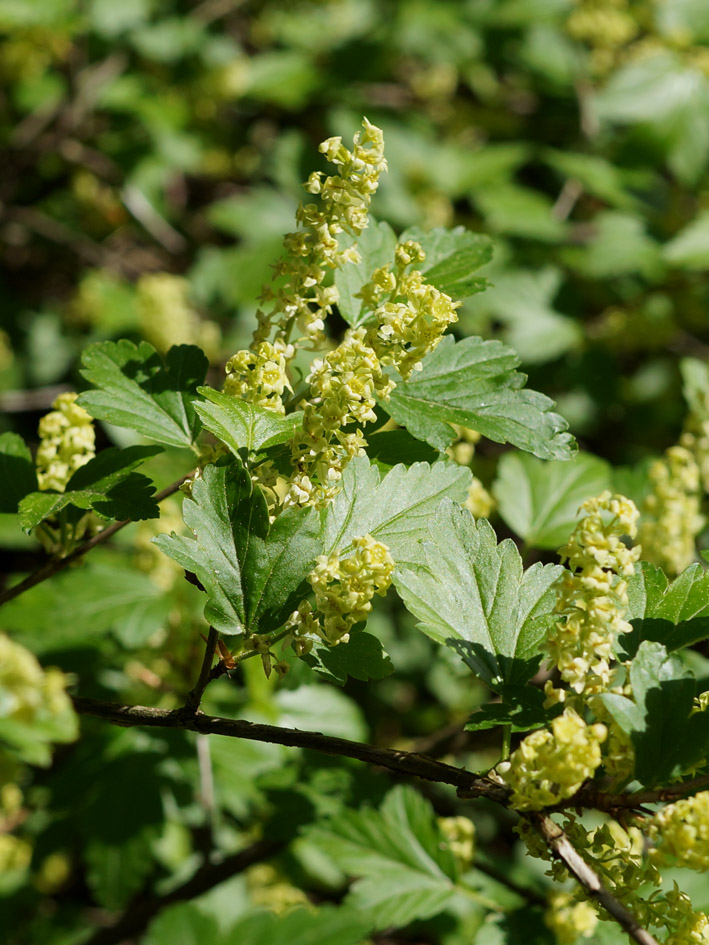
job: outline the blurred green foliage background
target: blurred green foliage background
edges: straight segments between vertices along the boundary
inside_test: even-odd
[[[202,345],[211,359],[214,385],[220,384],[223,363],[250,335],[261,285],[268,280],[309,172],[318,166],[317,143],[330,134],[350,138],[364,114],[384,130],[389,168],[372,209],[396,228],[462,225],[495,237],[495,257],[483,273],[492,285],[461,308],[460,333],[503,338],[519,352],[531,386],[554,397],[583,448],[618,465],[639,463],[677,441],[685,413],[678,359],[709,354],[709,4],[701,0],[33,0],[0,0],[1,289],[0,328],[0,430],[14,429],[36,443],[36,423],[61,388],[81,389],[77,355],[91,340],[143,337],[162,350],[185,341]],[[53,768],[26,778],[28,857],[2,881],[15,942],[84,942],[97,922],[183,880],[212,846],[227,853],[258,833],[288,840],[297,825],[336,812],[341,804],[381,795],[388,785],[358,768],[268,746],[211,743],[217,804],[207,811],[195,791],[202,763],[188,735],[124,731],[89,725],[81,745],[59,749]],[[85,695],[170,706],[192,683],[201,655],[199,595],[148,542],[151,531],[141,524],[118,543],[6,608],[2,623],[47,662],[80,673]],[[343,691],[317,684],[299,663],[276,695],[256,664],[246,666],[244,687],[216,686],[207,708],[436,752],[444,751],[483,696],[465,669],[423,637],[390,601],[372,619],[397,671],[393,678],[367,685],[351,680]],[[265,875],[240,877],[227,894],[178,915],[180,930],[194,922],[200,942],[215,942],[214,914],[223,931],[258,905],[278,910],[301,895],[337,899],[344,877],[306,837]],[[470,904],[421,926],[422,942],[471,942],[486,913]],[[502,858],[514,843],[506,813],[479,807],[478,834]],[[38,548],[0,527],[0,562],[22,570],[42,559]],[[186,470],[184,457],[168,453],[151,467],[162,485]],[[491,443],[478,448],[475,471],[489,484],[500,450]],[[181,943],[166,912],[141,942]],[[508,919],[499,939],[480,933],[475,942],[518,941]],[[125,432],[103,427],[104,442],[126,443]],[[173,504],[160,527],[177,527],[179,510]],[[467,754],[457,760],[480,766],[481,756]],[[538,921],[535,942],[549,940]]]

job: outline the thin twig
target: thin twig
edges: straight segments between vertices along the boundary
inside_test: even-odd
[[[548,814],[536,813],[530,815],[533,823],[554,856],[562,862],[567,869],[583,888],[587,895],[604,908],[632,939],[641,945],[658,945],[657,940],[639,924],[631,912],[624,907],[603,884],[599,876],[581,856],[571,843],[562,828],[552,820]]]
[[[201,702],[202,697],[211,679],[211,669],[218,638],[218,633],[214,627],[210,626],[204,656],[199,675],[194,687],[187,695],[183,710],[188,715],[194,715],[197,711]]]
[[[80,558],[93,548],[107,540],[131,522],[131,518],[121,521],[112,523],[96,535],[84,542],[65,557],[51,559],[44,565],[29,575],[22,581],[0,593],[0,606],[16,598],[26,591],[39,584],[61,571]],[[157,503],[177,492],[182,484],[194,474],[194,469],[154,496]]]
[[[285,840],[264,839],[237,853],[224,858],[221,862],[205,864],[186,882],[165,895],[146,898],[141,896],[135,899],[113,925],[97,930],[84,945],[117,945],[126,941],[135,941],[145,930],[153,918],[166,907],[178,902],[190,900],[204,893],[233,876],[243,872],[253,865],[271,858],[285,846]]]
[[[74,703],[77,713],[99,717],[122,726],[143,726],[187,730],[207,734],[215,734],[314,750],[331,755],[347,757],[392,770],[398,773],[464,788],[476,797],[486,797],[504,804],[510,793],[506,787],[461,768],[446,764],[416,753],[374,746],[316,732],[285,728],[266,724],[208,716],[200,712],[189,717],[182,709],[168,710],[143,706],[118,705],[90,699],[75,698]]]

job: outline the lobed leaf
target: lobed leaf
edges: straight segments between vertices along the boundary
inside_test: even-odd
[[[245,401],[237,397],[206,387],[200,387],[197,392],[206,398],[206,402],[196,403],[195,408],[204,428],[212,433],[238,457],[241,450],[246,450],[250,453],[290,441],[302,424],[302,412],[291,413],[284,417],[270,410]]]
[[[398,464],[381,479],[380,471],[364,457],[352,460],[343,474],[340,492],[322,513],[324,555],[336,551],[344,554],[350,549],[352,539],[369,534],[388,545],[396,564],[412,563],[420,560],[422,539],[427,535],[428,524],[444,496],[461,503],[466,500],[471,480],[471,473],[467,468],[451,463],[416,463],[408,468]]]
[[[141,520],[159,517],[159,508],[153,497],[155,490],[153,483],[144,475],[132,472],[141,464],[158,453],[162,452],[161,448],[149,446],[133,446],[123,449],[112,447],[102,451],[74,473],[69,480],[63,493],[44,491],[30,493],[23,498],[19,505],[20,521],[23,528],[29,531],[45,520],[56,515],[62,510],[70,506],[85,510],[93,510],[102,517],[118,520]]]
[[[273,524],[269,524],[268,510],[262,492],[253,486],[248,472],[237,459],[230,458],[205,467],[203,477],[194,483],[191,496],[183,502],[183,518],[195,537],[159,536],[154,539],[155,544],[187,570],[196,574],[208,595],[204,617],[219,631],[228,634],[267,632],[280,627],[305,593],[305,588],[299,591],[318,554],[320,527],[318,515],[313,509],[291,508],[280,514]]]
[[[472,276],[474,272],[491,261],[493,254],[493,241],[483,234],[471,232],[461,225],[452,229],[438,228],[428,231],[413,226],[400,235],[399,242],[414,240],[421,245],[426,255],[425,260],[418,268],[425,275],[426,281],[453,298],[458,299],[483,291],[489,284],[488,279]]]
[[[579,506],[587,499],[600,494],[610,485],[610,468],[606,462],[590,454],[580,453],[568,462],[543,462],[530,455],[508,452],[501,457],[498,467],[498,476],[493,487],[493,493],[498,505],[498,510],[505,523],[531,548],[556,549],[566,542],[578,518]]]
[[[335,860],[336,864],[351,875],[358,877],[345,901],[345,905],[371,918],[375,928],[401,927],[416,919],[428,918],[441,912],[456,895],[457,867],[437,824],[431,804],[410,786],[397,786],[387,794],[379,811],[368,808],[344,811],[337,819],[308,833],[308,838]]]
[[[543,394],[523,388],[527,376],[516,371],[519,361],[514,351],[498,341],[485,341],[475,336],[456,343],[451,336],[446,336],[436,349],[425,359],[422,371],[414,373],[409,380],[398,382],[389,399],[381,405],[393,419],[408,429],[411,434],[444,451],[454,439],[453,423],[474,429],[496,442],[509,443],[545,459],[569,460],[576,451],[575,441],[562,417],[552,411],[554,403]]]
[[[423,544],[424,560],[419,566],[398,566],[394,579],[395,586],[408,610],[420,620],[419,628],[436,641],[454,649],[483,681],[496,690],[512,685],[523,685],[536,671],[539,664],[539,646],[554,619],[553,610],[556,600],[553,585],[563,570],[560,566],[535,564],[524,572],[520,555],[514,543],[509,538],[498,545],[494,531],[486,519],[475,521],[468,511],[444,499],[431,521],[428,541]]]
[[[171,347],[164,360],[147,341],[136,345],[127,340],[99,343],[89,346],[82,355],[83,376],[97,388],[81,394],[77,402],[94,417],[137,431],[152,440],[169,446],[190,447],[200,430],[200,423],[194,407],[198,386],[203,382],[208,365],[207,358],[198,347],[186,345]]]

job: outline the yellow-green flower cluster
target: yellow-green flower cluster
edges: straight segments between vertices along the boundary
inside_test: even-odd
[[[469,817],[461,816],[439,817],[436,822],[445,839],[446,844],[461,871],[466,871],[472,866],[475,852],[475,826]]]
[[[567,708],[562,715],[552,721],[551,728],[533,732],[525,738],[507,761],[499,764],[495,770],[512,790],[511,806],[519,810],[537,810],[554,805],[576,793],[587,779],[592,777],[601,763],[601,743],[606,739],[607,729],[603,724],[588,725],[573,709]]]
[[[22,646],[13,642],[7,635],[0,633],[0,720],[10,720],[30,725],[47,716],[56,717],[73,716],[73,711],[70,700],[66,692],[67,677],[58,669],[43,669],[32,653]]]
[[[654,854],[655,861],[662,864],[670,863],[700,871],[709,870],[709,790],[667,806],[655,815],[650,826],[650,835],[656,843]]]
[[[693,562],[695,554],[695,538],[704,523],[700,511],[699,480],[699,468],[691,452],[683,446],[674,446],[666,450],[663,458],[654,462],[648,472],[653,489],[644,502],[640,533],[644,558],[659,565],[670,574],[678,574]]]
[[[161,352],[165,352],[174,345],[197,344],[212,356],[217,352],[220,338],[220,329],[214,321],[201,321],[190,300],[190,285],[183,276],[165,272],[143,274],[136,283],[136,300],[141,332],[145,339]]]
[[[267,408],[282,415],[286,412],[282,402],[282,396],[286,388],[291,389],[286,372],[287,358],[292,347],[277,343],[273,344],[267,341],[262,341],[253,349],[242,349],[227,361],[226,369],[227,375],[223,388],[225,392],[242,398],[259,406]]]
[[[628,0],[577,0],[575,7],[566,22],[566,30],[575,39],[583,42],[589,46],[591,51],[591,67],[593,71],[601,74],[606,72],[615,65],[619,51],[636,37],[639,31],[638,21],[629,8]]]
[[[547,908],[544,915],[545,924],[553,933],[559,945],[571,945],[579,939],[590,937],[595,931],[598,921],[598,916],[594,908],[589,902],[575,898],[573,894],[565,891],[555,891],[550,894]]]
[[[394,562],[386,545],[376,541],[370,534],[352,540],[353,554],[343,559],[336,552],[318,557],[315,568],[307,578],[314,590],[316,610],[322,615],[319,621],[310,625],[326,643],[333,646],[348,641],[351,628],[356,624],[366,620],[371,610],[374,594],[384,596],[390,584],[394,568]]]
[[[347,332],[342,343],[322,359],[314,359],[308,379],[310,394],[305,404],[302,431],[293,443],[293,461],[296,472],[284,505],[326,503],[336,491],[344,468],[353,457],[362,454],[367,442],[360,427],[375,419],[374,407],[377,397],[387,397],[394,383],[384,375],[377,355],[366,341],[366,329],[361,327]],[[351,424],[360,424],[355,430],[344,432],[343,428]]]
[[[74,472],[95,456],[95,436],[92,418],[85,410],[76,404],[77,394],[68,392],[59,395],[53,402],[53,410],[40,419],[39,428],[40,443],[36,456],[37,475],[40,489],[63,492],[68,481]]]
[[[374,407],[377,399],[387,399],[396,382],[384,373],[383,366],[392,366],[404,379],[420,366],[421,358],[437,346],[448,326],[456,320],[458,303],[425,282],[421,273],[415,270],[407,273],[405,268],[422,260],[424,255],[419,244],[410,241],[396,248],[396,276],[386,266],[376,271],[373,282],[362,291],[367,303],[376,307],[372,317],[372,326],[349,329],[342,343],[325,357],[314,361],[308,379],[310,394],[304,408],[303,433],[293,443],[293,459],[296,470],[285,504],[325,504],[336,491],[343,469],[353,457],[362,453],[367,442],[360,427],[375,419]],[[361,425],[345,433],[342,428],[353,424]],[[379,304],[385,293],[390,299]]]
[[[339,267],[347,262],[358,262],[360,258],[355,246],[340,248],[339,237],[344,232],[357,237],[367,225],[369,204],[378,187],[380,174],[386,169],[382,131],[364,118],[362,131],[355,134],[352,152],[344,146],[341,137],[333,137],[321,143],[320,150],[338,170],[337,174],[325,177],[321,172],[313,172],[304,186],[308,192],[321,197],[321,204],[309,203],[299,207],[295,218],[302,228],[284,238],[285,257],[276,265],[276,276],[284,278],[283,284],[277,288],[265,287],[262,298],[264,302],[273,302],[270,311],[258,313],[259,324],[254,336],[254,346],[269,338],[273,324],[277,326],[276,340],[288,342],[294,323],[308,341],[316,344],[322,342],[324,321],[337,301],[337,288],[325,284],[328,271]]]
[[[599,496],[585,501],[581,507],[582,516],[568,542],[558,553],[568,566],[559,582],[556,611],[562,616],[546,642],[547,652],[564,680],[577,693],[595,694],[607,688],[610,681],[610,666],[618,636],[632,628],[622,617],[627,607],[627,588],[625,577],[632,575],[641,550],[638,546],[629,548],[623,542],[623,536],[636,537],[638,512],[631,500],[606,491]],[[555,691],[548,683],[548,696],[563,700],[563,692]]]
[[[425,281],[424,275],[417,269],[408,268],[425,260],[425,253],[416,241],[406,241],[396,247],[394,265],[381,267],[375,271],[371,281],[361,289],[359,294],[366,307],[375,310],[372,319],[373,327],[368,331],[369,341],[383,365],[392,365],[404,380],[408,379],[414,370],[420,370],[422,358],[435,349],[448,327],[458,319],[457,310],[461,303],[455,302],[447,295]]]

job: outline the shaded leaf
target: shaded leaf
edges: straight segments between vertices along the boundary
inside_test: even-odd
[[[34,463],[29,449],[22,438],[18,434],[7,432],[0,435],[0,481],[2,485],[0,492],[0,513],[16,513],[19,503],[27,494],[38,490],[38,485]]]
[[[469,512],[445,500],[431,521],[428,541],[424,543],[425,565],[397,568],[394,579],[396,588],[408,610],[420,621],[419,626],[426,634],[458,652],[475,673],[494,690],[510,684],[523,685],[536,671],[539,664],[539,646],[554,619],[553,610],[556,600],[553,585],[562,571],[561,566],[535,564],[524,572],[520,555],[514,543],[509,538],[498,545],[494,531],[486,519],[475,521]]]
[[[237,923],[225,936],[221,945],[298,945],[359,945],[372,929],[373,922],[368,914],[344,907],[324,906],[314,913],[310,908],[300,908],[278,916],[268,913],[259,913]],[[162,939],[154,945],[169,945],[168,939]]]
[[[356,811],[345,811],[329,824],[309,832],[307,837],[332,857],[338,866],[357,879],[344,904],[371,918],[375,928],[401,927],[416,919],[428,918],[442,911],[456,895],[457,868],[438,826],[431,804],[410,786],[396,786],[385,798],[379,811],[367,808]]]
[[[629,608],[626,617],[633,625],[633,631],[621,636],[620,641],[626,654],[633,655],[642,641],[652,641],[662,643],[669,652],[695,644],[709,637],[709,572],[697,563],[691,565],[671,582],[658,566],[645,562],[640,562],[635,573],[628,581]]]
[[[19,509],[21,526],[28,531],[68,506],[95,511],[104,518],[141,520],[159,517],[159,508],[153,497],[155,488],[151,480],[141,474],[133,473],[134,469],[161,451],[160,447],[142,446],[132,446],[124,449],[112,447],[102,451],[74,473],[68,482],[65,491],[61,493],[47,491],[30,493],[21,501]]]
[[[630,682],[632,687],[633,699],[613,693],[605,693],[600,696],[605,706],[622,730],[631,737],[635,756],[635,776],[647,787],[664,783],[672,777],[678,777],[694,764],[704,759],[709,745],[709,712],[692,713],[696,686],[694,678],[678,657],[669,654],[660,643],[644,641],[630,665]]]
[[[500,342],[473,337],[456,342],[448,335],[424,361],[422,371],[414,373],[408,381],[399,382],[388,400],[380,405],[397,421],[415,436],[444,451],[456,435],[449,424],[453,423],[474,429],[496,442],[507,442],[545,459],[569,459],[576,451],[574,437],[568,433],[566,420],[552,411],[554,403],[543,394],[523,388],[527,376],[516,371],[519,360],[515,352]]]
[[[203,381],[208,365],[207,356],[196,346],[182,345],[170,348],[164,360],[148,342],[142,342],[137,346],[126,339],[116,342],[103,342],[89,346],[82,355],[83,376],[98,389],[81,393],[78,401],[92,416],[136,431],[157,442],[178,447],[190,447],[201,427],[193,405],[198,387]]]
[[[511,726],[513,732],[527,731],[545,726],[557,715],[563,711],[563,705],[557,705],[551,708],[545,708],[546,695],[543,690],[529,685],[524,686],[508,685],[503,689],[503,702],[486,704],[473,714],[464,727],[464,731],[476,731],[493,728],[503,724]]]
[[[354,630],[350,635],[349,642],[333,647],[319,647],[304,659],[321,677],[338,685],[344,685],[349,677],[362,681],[384,678],[393,672],[394,668],[389,657],[378,638],[363,630]]]

